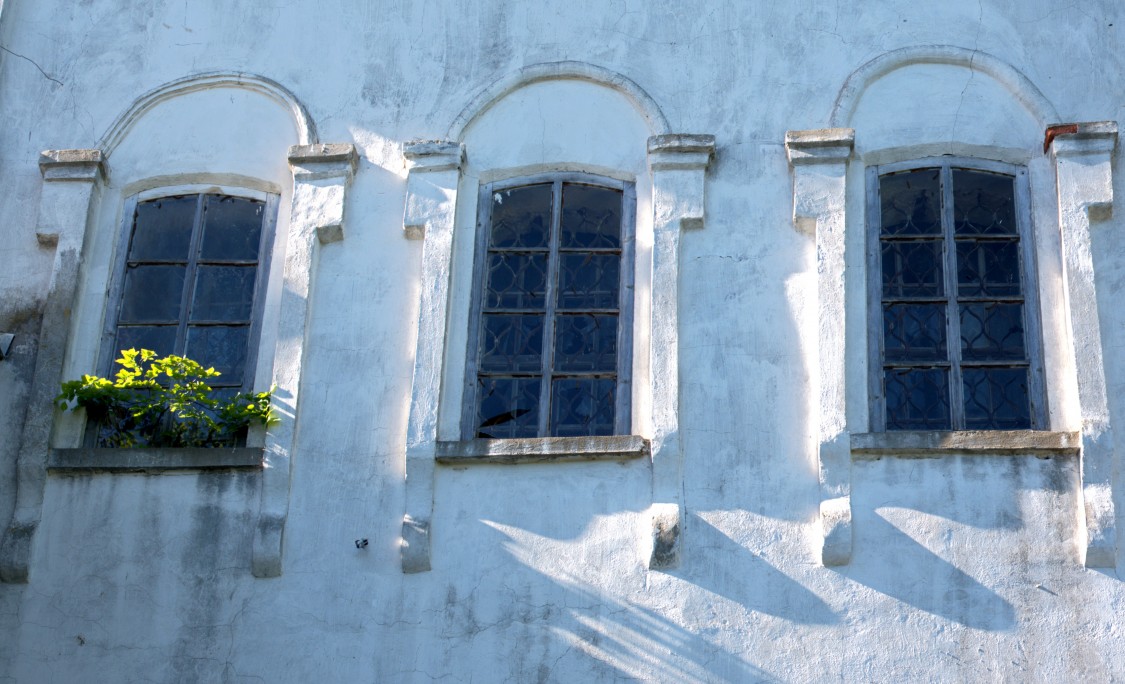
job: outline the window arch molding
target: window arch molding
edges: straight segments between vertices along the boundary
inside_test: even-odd
[[[1082,460],[1082,509],[1085,520],[1081,561],[1090,567],[1114,567],[1118,548],[1110,464],[1114,459],[1104,374],[1089,230],[1109,217],[1112,198],[1111,156],[1116,146],[1117,128],[1113,121],[1054,125],[1040,117],[1052,107],[1027,107],[1025,99],[1016,96],[1017,106],[988,110],[990,99],[974,96],[983,109],[974,125],[951,137],[949,121],[931,123],[932,102],[919,99],[895,121],[878,105],[860,109],[856,100],[872,95],[865,86],[917,65],[952,65],[939,59],[868,71],[864,89],[845,92],[848,116],[834,119],[857,127],[787,132],[786,146],[793,173],[793,216],[796,227],[814,235],[818,257],[819,339],[817,354],[819,371],[815,376],[822,533],[821,559],[827,565],[848,564],[852,552],[851,460],[854,453],[862,457],[903,454],[998,453],[1079,454]],[[932,438],[861,432],[870,429],[867,281],[869,277],[866,252],[867,167],[950,153],[1027,166],[1033,248],[1036,258],[1047,410],[1043,430],[1009,432],[991,437],[969,431],[938,434]],[[965,93],[964,79],[947,70],[939,88],[929,88],[928,97],[959,102]],[[888,131],[888,124],[901,124],[897,131]],[[1006,115],[1026,108],[1013,119]]]
[[[678,421],[678,367],[676,319],[679,241],[682,228],[703,228],[705,171],[715,150],[713,136],[666,134],[666,122],[644,106],[651,98],[630,98],[629,79],[604,75],[597,67],[576,73],[567,66],[546,66],[528,69],[485,88],[454,123],[455,140],[409,143],[402,148],[408,170],[403,231],[408,238],[422,239],[417,345],[406,438],[406,501],[401,548],[404,573],[431,569],[430,528],[433,518],[435,465],[442,463],[557,461],[651,457],[653,465],[652,542],[649,567],[667,567],[678,562],[683,464]],[[494,440],[484,451],[460,440],[475,251],[480,184],[541,172],[581,172],[635,181],[637,201],[636,298],[634,332],[632,435],[619,435],[560,450],[552,440],[535,440],[514,449],[512,440]],[[541,123],[541,129],[520,124],[530,117]],[[659,387],[646,380],[661,376]]]
[[[81,420],[56,415],[53,400],[62,379],[95,370],[107,302],[105,279],[116,241],[123,198],[142,190],[198,181],[277,192],[281,195],[275,254],[304,255],[287,260],[274,258],[276,300],[283,289],[303,295],[281,301],[275,312],[277,335],[259,342],[272,362],[273,382],[292,404],[278,407],[283,422],[267,434],[251,567],[254,576],[271,577],[281,573],[284,532],[287,519],[297,403],[306,331],[308,296],[314,280],[315,246],[343,239],[345,195],[358,161],[354,145],[319,143],[314,122],[301,102],[288,89],[272,80],[248,74],[216,72],[190,75],[162,85],[140,96],[112,123],[96,149],[45,150],[38,163],[44,180],[35,232],[40,243],[55,250],[27,419],[20,437],[17,506],[0,545],[0,582],[26,582],[33,540],[41,518],[47,470],[60,450],[82,442]],[[163,148],[175,154],[154,154]]]

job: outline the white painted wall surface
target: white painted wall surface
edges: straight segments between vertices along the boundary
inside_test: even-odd
[[[817,373],[817,256],[813,236],[794,227],[792,174],[784,144],[786,130],[855,128],[846,192],[846,410],[849,434],[868,432],[863,213],[865,166],[951,152],[1029,166],[1052,430],[1082,430],[1053,161],[1041,148],[1048,123],[1125,120],[1125,10],[1112,0],[1067,7],[1043,0],[924,3],[493,2],[82,2],[5,0],[0,31],[0,188],[0,332],[17,332],[16,354],[0,362],[0,526],[15,508],[19,438],[54,251],[36,242],[42,149],[97,148],[115,120],[146,92],[179,78],[211,71],[258,73],[292,92],[307,109],[322,143],[354,143],[361,159],[347,196],[345,239],[319,246],[308,323],[281,576],[259,580],[249,572],[262,483],[260,473],[49,475],[26,584],[0,584],[0,682],[170,681],[510,682],[1109,681],[1125,677],[1125,558],[1119,548],[1116,569],[1086,569],[1082,474],[1077,456],[948,454],[927,458],[857,456],[851,465],[852,555],[847,566],[823,567],[812,377]],[[433,478],[432,570],[404,575],[398,554],[405,495],[407,423],[416,348],[422,243],[403,236],[404,141],[443,139],[466,143],[451,264],[454,283],[471,265],[477,183],[508,168],[586,165],[637,177],[637,350],[646,345],[652,213],[646,137],[668,132],[714,134],[717,152],[706,174],[706,228],[681,235],[679,355],[684,524],[679,568],[648,570],[653,480],[650,461],[437,467]],[[285,153],[301,136],[288,108],[261,93],[231,88],[200,91],[156,105],[106,154],[106,179],[87,237],[66,362],[68,375],[92,371],[122,201],[136,189],[168,182],[247,181],[282,195],[262,350],[274,349],[284,291],[280,275],[293,181]],[[1125,251],[1121,210],[1091,223],[1090,234],[1110,423],[1125,421]],[[646,92],[668,123],[661,131],[624,90],[587,81],[544,81],[516,90],[474,120],[465,107],[525,66],[570,60],[618,74]],[[455,428],[469,292],[453,291],[443,367],[442,430]],[[635,352],[635,432],[648,435],[649,362]],[[862,68],[901,49],[916,56],[883,73]],[[1115,197],[1125,196],[1120,145],[1113,154]],[[257,378],[268,385],[273,359],[261,352]],[[55,439],[75,439],[59,420]],[[1115,479],[1118,517],[1125,495]]]

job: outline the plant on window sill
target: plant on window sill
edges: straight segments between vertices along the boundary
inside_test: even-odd
[[[89,419],[96,422],[98,446],[116,448],[169,447],[227,447],[240,445],[250,424],[270,425],[278,422],[271,406],[272,392],[238,393],[231,397],[220,397],[207,381],[221,375],[213,368],[206,368],[192,359],[171,355],[159,359],[152,350],[126,349],[115,362],[120,367],[113,379],[84,375],[80,379],[62,383],[61,392],[54,400],[61,409],[85,408]]]

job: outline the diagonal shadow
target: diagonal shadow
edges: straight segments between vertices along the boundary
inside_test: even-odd
[[[936,458],[857,459],[853,462],[854,480],[863,483],[863,489],[871,491],[868,498],[882,502],[901,500],[904,492],[909,492],[909,508],[980,529],[1020,530],[1024,528],[1019,493],[1025,491],[1045,491],[1057,494],[1076,492],[1079,486],[1078,463],[1076,458],[1068,456],[1054,457],[1042,455],[1034,459],[1024,455],[1008,456],[951,454]],[[988,506],[981,506],[980,493],[983,489],[989,492]]]
[[[972,628],[990,631],[1008,631],[1016,626],[1015,608],[1006,600],[901,531],[877,512],[873,511],[863,521],[866,536],[878,540],[878,546],[872,545],[866,553],[855,554],[852,565],[836,569],[844,576],[876,591],[921,610]]]
[[[813,593],[697,515],[689,513],[688,532],[684,542],[694,548],[685,555],[691,560],[682,571],[673,573],[701,588],[751,610],[803,624],[831,625],[839,622],[839,618],[826,603]]]
[[[494,680],[559,682],[583,669],[599,681],[664,681],[691,684],[718,682],[755,682],[778,683],[782,680],[745,659],[747,654],[733,653],[663,616],[660,612],[610,594],[582,577],[584,567],[566,569],[555,565],[548,570],[536,567],[536,551],[522,540],[518,529],[484,522],[492,535],[501,534],[503,551],[515,562],[503,562],[503,576],[473,584],[469,593],[450,591],[439,634],[448,638],[488,634],[507,643],[535,644],[536,653],[521,651],[489,674]],[[549,604],[541,603],[546,594],[550,596]]]

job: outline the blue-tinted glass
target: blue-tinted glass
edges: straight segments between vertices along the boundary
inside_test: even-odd
[[[922,169],[905,173],[896,173],[880,177],[879,190],[881,209],[881,227],[883,235],[935,235],[941,233],[940,216],[940,169]]]
[[[964,368],[962,372],[963,379],[966,429],[1027,429],[1031,427],[1027,374],[1027,368]]]
[[[187,261],[198,202],[198,195],[178,197],[170,197],[138,203],[135,210],[134,225],[128,257],[130,261]]]
[[[241,326],[189,326],[185,355],[206,367],[213,367],[222,374],[213,384],[220,385],[239,386],[243,385],[243,375],[248,353],[249,325]]]
[[[615,382],[610,379],[584,378],[559,378],[552,381],[551,396],[551,428],[550,432],[552,436],[587,436],[610,435],[614,433]]]
[[[960,304],[960,317],[962,358],[966,360],[1023,360],[1025,356],[1023,317],[1023,304],[983,303]]]
[[[119,323],[165,322],[179,320],[186,269],[183,265],[140,265],[127,267],[119,318]]]
[[[539,417],[539,398],[540,378],[531,378],[480,377],[478,381],[478,409],[476,437],[483,438],[512,438],[537,436]]]
[[[901,297],[941,296],[943,292],[942,265],[942,243],[939,239],[916,242],[881,241],[881,243],[882,255],[883,297]]]
[[[156,352],[157,357],[164,357],[175,353],[177,326],[173,324],[166,326],[136,326],[118,327],[114,350],[115,359],[119,356],[120,350],[131,349],[148,349]]]
[[[213,435],[210,440],[213,446],[245,446],[247,428],[232,432],[227,432]],[[211,395],[214,399],[225,402],[235,398],[240,392],[240,387],[213,387]],[[218,411],[209,410],[201,407],[204,413],[208,414],[214,419],[218,420],[220,416]]]
[[[946,323],[945,316],[946,306],[942,304],[885,304],[883,317],[884,329],[884,356],[889,361],[932,361],[947,360],[946,347]]]
[[[884,374],[887,430],[947,430],[951,428],[948,394],[947,370],[943,368],[926,368],[922,369],[885,369]]]
[[[562,253],[560,257],[560,267],[558,297],[558,307],[565,309],[614,309],[618,307],[620,276],[620,257],[616,254],[578,253]]]
[[[547,253],[525,253],[499,252],[488,254],[488,281],[484,307],[489,308],[522,309],[542,309],[546,306]]]
[[[522,187],[494,192],[492,199],[491,234],[490,247],[499,249],[504,248],[547,248],[552,212],[552,186],[547,184]]]
[[[586,185],[564,184],[563,191],[562,222],[560,244],[560,248],[619,248],[621,244],[622,191]]]
[[[1021,294],[1018,240],[987,241],[957,240],[958,292],[960,296],[1012,296]]]
[[[954,230],[957,235],[979,235],[1016,234],[1017,229],[1015,218],[1013,177],[975,170],[953,169],[952,175],[954,206]]]
[[[265,204],[261,201],[218,195],[206,195],[204,202],[204,225],[200,257],[205,260],[257,261],[258,256]]]
[[[211,266],[201,265],[198,270],[191,312],[191,321],[249,321],[252,312],[254,288],[257,271],[257,266]]]
[[[554,369],[559,372],[616,372],[617,332],[617,315],[568,314],[557,316],[555,326],[555,350]]]
[[[543,315],[485,314],[482,328],[481,345],[480,370],[484,372],[542,372]]]

